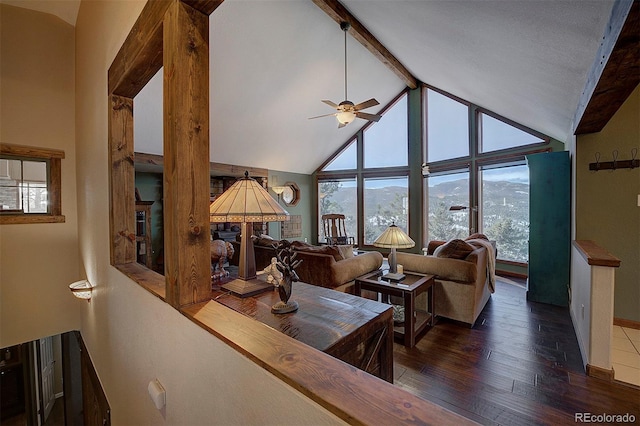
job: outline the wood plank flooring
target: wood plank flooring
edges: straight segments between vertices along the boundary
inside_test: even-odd
[[[575,413],[610,414],[634,414],[636,422],[640,423],[640,388],[616,382],[612,383],[586,376],[568,309],[527,301],[524,288],[510,280],[498,278],[497,288],[473,328],[442,319],[420,339],[415,347],[410,349],[394,342],[394,383],[414,394],[443,406],[479,423],[489,425],[576,424]]]

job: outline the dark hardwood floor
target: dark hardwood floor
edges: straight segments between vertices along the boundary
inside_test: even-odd
[[[612,383],[586,376],[568,309],[526,300],[524,287],[508,279],[498,278],[497,288],[473,328],[443,318],[420,339],[414,348],[409,349],[398,343],[394,343],[394,383],[412,393],[449,409],[482,424],[521,425],[544,424],[555,425],[576,423],[575,413],[610,414],[633,414],[636,422],[640,423],[640,389],[617,382]]]

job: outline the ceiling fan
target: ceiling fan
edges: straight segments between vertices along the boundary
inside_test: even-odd
[[[335,116],[338,122],[338,128],[341,128],[352,122],[355,118],[359,118],[376,122],[380,120],[381,115],[372,114],[363,112],[361,110],[374,106],[379,105],[379,102],[373,98],[363,102],[356,104],[348,100],[347,91],[347,32],[350,28],[350,24],[346,22],[340,22],[340,28],[344,31],[345,69],[345,100],[337,104],[329,100],[322,100],[322,102],[337,110],[337,112],[330,114],[326,114],[314,117],[310,117],[309,119],[319,118],[329,116]]]

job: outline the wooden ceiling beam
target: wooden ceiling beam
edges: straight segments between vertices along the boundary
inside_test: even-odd
[[[404,82],[409,88],[414,89],[419,85],[418,81],[392,53],[381,43],[337,0],[312,0],[315,4],[335,21],[339,24],[342,22],[348,22],[351,26],[349,33],[378,59]]]
[[[589,74],[574,117],[574,135],[600,132],[640,82],[640,1],[622,0],[615,3],[596,58]]]

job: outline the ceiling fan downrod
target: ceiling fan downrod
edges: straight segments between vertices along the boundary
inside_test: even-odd
[[[340,24],[341,31],[342,29],[344,33],[344,66],[345,70],[344,77],[345,95],[344,99],[348,101],[347,88],[347,33],[349,29],[352,26],[347,22],[342,21]]]

